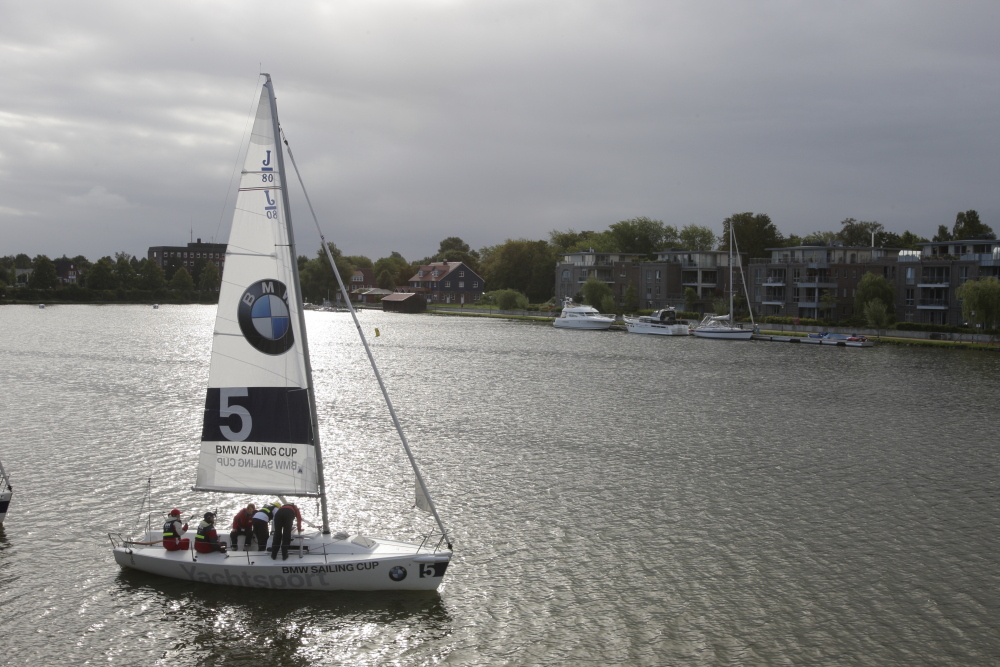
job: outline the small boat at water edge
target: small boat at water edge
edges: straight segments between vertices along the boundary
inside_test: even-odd
[[[658,310],[651,315],[634,318],[624,317],[625,327],[629,333],[675,336],[690,336],[690,326],[685,322],[677,318],[676,310],[672,308]]]
[[[12,488],[10,484],[9,478],[0,460],[0,525],[4,525],[3,524],[7,514],[12,496]]]
[[[559,328],[589,330],[608,330],[614,323],[616,319],[601,314],[597,309],[587,305],[576,305],[571,298],[565,298],[561,314],[553,320],[553,325]]]

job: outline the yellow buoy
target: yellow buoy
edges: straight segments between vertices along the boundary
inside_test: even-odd
[[[375,336],[378,337],[380,336],[380,333],[378,328],[375,328]]]

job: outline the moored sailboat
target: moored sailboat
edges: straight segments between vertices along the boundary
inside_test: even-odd
[[[698,337],[707,338],[733,340],[751,340],[753,333],[752,329],[744,329],[732,319],[734,299],[733,278],[733,248],[735,241],[732,221],[730,225],[729,264],[729,312],[724,315],[708,315],[690,332]]]
[[[170,551],[162,547],[163,532],[152,522],[153,511],[146,514],[146,526],[133,536],[111,535],[114,558],[119,565],[169,577],[216,584],[279,589],[314,590],[432,590],[438,587],[453,555],[451,542],[410,450],[360,326],[358,331],[415,474],[417,507],[432,514],[439,531],[425,535],[419,544],[345,533],[330,534],[315,397],[288,198],[286,170],[271,76],[265,75],[236,201],[216,319],[195,491],[319,498],[322,517],[322,529],[293,535],[290,560],[275,560],[259,543],[257,551],[200,553],[193,550]]]

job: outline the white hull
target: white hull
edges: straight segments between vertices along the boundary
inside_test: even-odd
[[[8,508],[12,495],[12,491],[4,491],[0,493],[0,525],[3,524],[7,514]]]
[[[261,551],[232,551],[227,554],[202,554],[192,551],[167,551],[159,545],[145,546],[126,541],[118,543],[113,550],[115,560],[122,567],[193,582],[283,590],[316,590],[320,591],[435,590],[439,586],[452,556],[450,551],[435,551],[414,544],[356,536],[340,539],[314,532],[293,538],[288,560],[272,560],[269,553]],[[152,542],[161,539],[162,533],[152,530],[137,541]]]
[[[686,324],[662,324],[633,321],[626,319],[625,322],[626,329],[631,333],[673,336],[686,336],[690,335],[690,327]]]
[[[747,329],[730,328],[716,327],[718,328],[695,329],[692,331],[693,335],[704,338],[738,340],[750,340],[753,334],[753,330]]]
[[[575,319],[563,318],[556,318],[554,321],[554,326],[560,328],[586,330],[606,330],[610,328],[614,321],[609,318],[588,317]]]

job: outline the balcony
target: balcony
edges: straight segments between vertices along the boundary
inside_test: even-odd
[[[782,277],[768,277],[764,279],[762,284],[770,286],[776,286],[785,287],[785,279]]]
[[[782,298],[782,300],[773,299],[772,297],[766,297],[762,302],[761,300],[762,305],[783,306],[785,302]]]
[[[918,300],[916,309],[945,310],[949,308],[949,304],[947,299],[923,298]]]
[[[794,281],[795,287],[806,288],[833,289],[837,288],[837,283],[826,280],[822,280],[807,277],[807,278]]]
[[[932,277],[925,277],[923,282],[917,284],[917,288],[947,288],[951,285],[949,279],[940,279]]]

